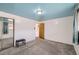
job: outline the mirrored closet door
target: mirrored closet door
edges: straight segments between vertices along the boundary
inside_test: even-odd
[[[0,50],[4,50],[5,49],[13,46],[14,44],[14,19],[7,18],[3,17],[0,17]]]

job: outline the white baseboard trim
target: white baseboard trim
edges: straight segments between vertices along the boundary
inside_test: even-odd
[[[73,45],[75,44],[63,41],[54,40],[46,39],[47,40],[58,42],[71,45]]]

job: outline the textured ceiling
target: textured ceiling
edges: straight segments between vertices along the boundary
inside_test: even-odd
[[[47,20],[57,18],[69,16],[73,15],[74,7],[75,4],[73,3],[0,3],[0,11],[4,11],[10,13],[21,16],[31,19],[36,20]],[[34,10],[40,7],[44,12],[44,14],[40,16],[34,13]]]

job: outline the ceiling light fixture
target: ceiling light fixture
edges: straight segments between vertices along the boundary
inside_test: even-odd
[[[36,8],[38,9],[34,9],[36,10],[34,11],[37,15],[41,15],[45,13],[44,12],[41,8]]]

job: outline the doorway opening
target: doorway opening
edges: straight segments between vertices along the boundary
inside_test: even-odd
[[[36,37],[39,38],[44,39],[45,37],[44,33],[45,35],[45,24],[42,22],[38,23],[36,25]]]

